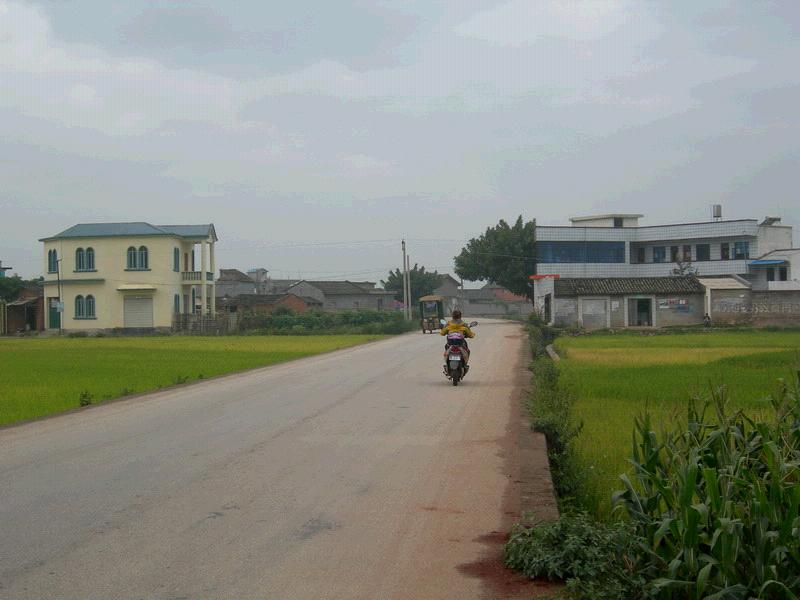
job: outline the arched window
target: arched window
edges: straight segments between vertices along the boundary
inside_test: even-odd
[[[91,271],[95,270],[95,260],[94,251],[91,247],[86,249],[85,254],[85,261],[86,269]]]
[[[180,249],[176,247],[173,252],[173,268],[174,272],[180,272]]]
[[[137,251],[135,247],[129,247],[127,251],[127,269],[137,269]]]
[[[77,319],[81,318],[85,318],[86,315],[85,310],[85,301],[83,295],[78,295],[75,299],[75,318]]]
[[[58,272],[58,261],[57,252],[55,249],[51,249],[48,253],[48,273],[54,273]]]
[[[180,314],[180,295],[175,293],[174,298],[174,313],[176,314]]]
[[[144,246],[140,246],[138,253],[138,269],[149,269],[148,249]]]
[[[93,295],[87,295],[85,299],[85,316],[88,318],[96,318],[95,299]]]
[[[85,258],[85,253],[83,248],[77,248],[75,255],[75,271],[82,271],[86,269]]]

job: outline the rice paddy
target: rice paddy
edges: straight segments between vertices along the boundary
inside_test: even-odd
[[[384,337],[376,335],[306,336],[181,337],[177,336],[114,338],[48,338],[0,339],[0,426],[60,412],[78,407],[81,401],[95,403],[135,393],[145,392],[176,384],[278,363],[352,346]]]
[[[603,515],[609,512],[611,494],[620,487],[618,476],[627,470],[635,417],[647,410],[655,416],[654,423],[684,418],[690,398],[707,396],[712,388],[725,386],[731,406],[756,414],[767,406],[767,396],[781,378],[791,380],[800,366],[800,332],[737,331],[657,335],[623,334],[602,334],[558,338],[556,345],[563,359],[559,364],[561,385],[572,391],[577,399],[573,413],[583,424],[577,449],[587,474],[586,496],[582,503]]]

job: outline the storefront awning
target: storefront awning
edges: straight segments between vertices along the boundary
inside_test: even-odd
[[[762,259],[760,260],[755,260],[750,263],[751,266],[761,266],[780,265],[788,263],[785,259]]]

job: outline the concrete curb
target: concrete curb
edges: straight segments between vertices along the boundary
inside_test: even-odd
[[[531,419],[527,406],[527,397],[529,389],[531,373],[527,367],[532,358],[529,343],[524,344],[523,364],[526,368],[520,369],[520,392],[519,411],[520,421],[519,436],[521,495],[520,512],[520,522],[526,526],[544,522],[553,522],[559,520],[559,511],[549,466],[549,460],[546,440],[544,435],[532,430]]]
[[[556,362],[560,361],[560,357],[557,353],[553,345],[549,344],[550,345],[547,345],[545,349],[550,359]]]

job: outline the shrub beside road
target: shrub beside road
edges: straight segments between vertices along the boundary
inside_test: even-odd
[[[182,336],[80,338],[0,339],[0,425],[31,419],[135,393],[146,392],[173,385],[257,367],[266,366],[380,339],[382,335],[306,335],[302,336],[273,336],[192,337]]]

